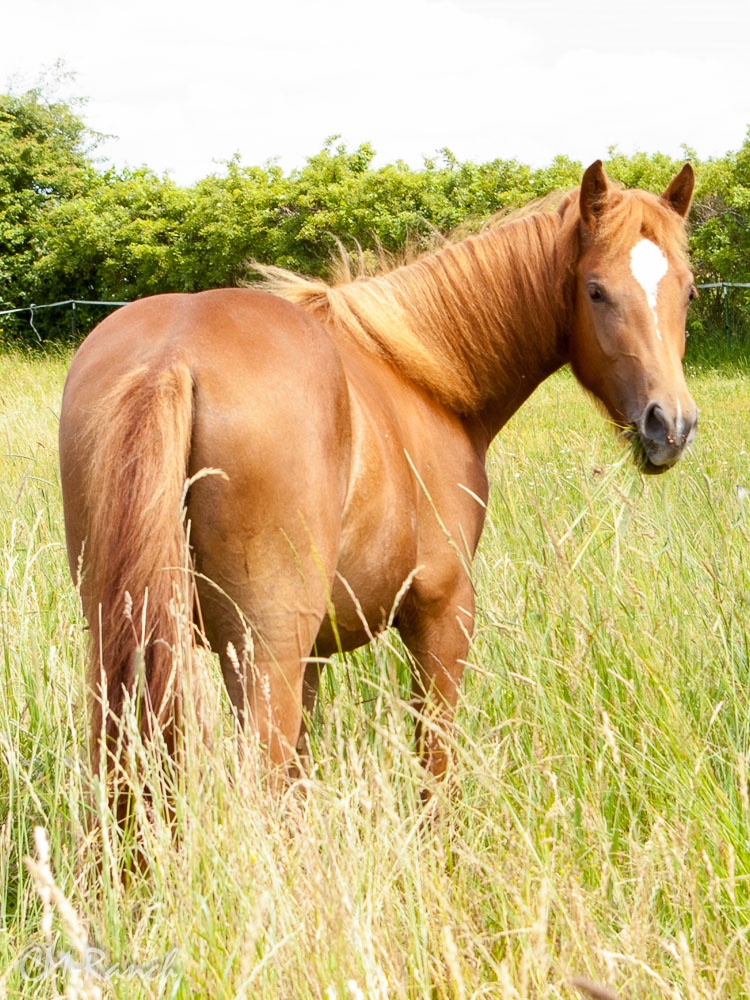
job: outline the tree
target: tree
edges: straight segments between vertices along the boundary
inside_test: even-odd
[[[739,151],[698,164],[696,191],[692,214],[691,254],[693,266],[699,282],[707,284],[728,283],[744,284],[750,282],[750,129]],[[691,327],[694,334],[702,337],[724,331],[727,322],[734,337],[743,340],[750,338],[750,295],[747,290],[703,289],[691,317]]]
[[[46,215],[46,231],[35,262],[35,278],[37,289],[51,300],[74,298],[80,299],[129,300],[160,292],[180,290],[181,248],[184,217],[190,203],[190,194],[166,178],[161,178],[146,169],[117,173],[111,171],[93,176],[86,190],[77,197],[62,201],[50,207]]]
[[[50,95],[61,81],[59,71],[51,82],[19,94],[0,94],[0,310],[71,299],[128,300],[159,292],[190,291],[237,284],[251,275],[250,261],[280,265],[303,273],[330,277],[342,246],[357,268],[372,269],[384,256],[395,262],[435,244],[444,234],[475,232],[494,214],[580,183],[582,165],[560,156],[547,167],[535,170],[512,159],[483,163],[461,162],[446,148],[414,170],[401,161],[377,167],[374,148],[366,143],[350,151],[335,135],[299,169],[286,173],[275,163],[246,167],[236,157],[219,172],[186,189],[146,169],[118,171],[101,168],[92,157],[98,140],[79,114],[80,102],[67,103]],[[750,277],[750,132],[740,151],[702,163],[686,148],[685,155],[697,167],[697,183],[692,216],[691,253],[699,282],[747,282]],[[681,163],[661,154],[625,155],[612,148],[607,166],[610,176],[624,184],[662,192]],[[724,294],[705,291],[690,316],[692,332],[724,331]],[[750,294],[737,292],[731,298],[733,328],[750,332]],[[45,338],[69,334],[70,317],[46,313],[42,324]],[[25,317],[16,324],[20,334],[29,335]]]
[[[90,154],[97,138],[69,104],[48,98],[39,87],[23,94],[0,94],[0,301],[5,309],[31,303],[40,293],[35,266],[44,251],[50,232],[48,222],[50,214],[57,206],[80,197],[88,188],[94,175]]]

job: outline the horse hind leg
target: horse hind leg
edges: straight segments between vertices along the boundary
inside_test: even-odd
[[[297,761],[305,711],[310,709],[310,694],[305,685],[305,675],[311,650],[327,607],[328,575],[317,559],[307,558],[303,573],[300,565],[290,568],[287,560],[271,558],[267,549],[264,554],[266,563],[280,566],[273,580],[247,572],[247,562],[242,565],[243,583],[237,584],[240,566],[233,573],[225,561],[221,567],[210,567],[200,575],[212,577],[215,582],[199,584],[200,600],[208,644],[219,656],[224,682],[241,732],[259,741],[275,768],[291,773]]]
[[[303,763],[309,760],[311,753],[309,738],[309,725],[312,720],[318,696],[321,673],[321,664],[313,659],[306,664],[304,672],[302,701],[303,711],[303,716],[297,743],[297,754]]]
[[[307,628],[296,627],[290,620],[287,638],[271,637],[248,624],[235,640],[225,638],[219,642],[219,656],[225,683],[241,733],[258,741],[264,747],[273,766],[290,774],[295,770],[296,758],[302,741],[303,717],[306,708],[305,685],[305,658],[313,643],[293,633],[308,632]]]

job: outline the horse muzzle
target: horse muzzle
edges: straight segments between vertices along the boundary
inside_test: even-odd
[[[697,408],[691,399],[688,409],[683,410],[679,400],[674,407],[658,401],[651,401],[644,409],[639,419],[633,423],[631,431],[639,464],[643,472],[650,474],[658,474],[668,470],[678,461],[695,437],[698,419]]]

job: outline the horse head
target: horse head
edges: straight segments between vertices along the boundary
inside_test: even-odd
[[[693,168],[687,163],[660,198],[638,191],[623,191],[610,184],[599,160],[585,171],[578,199],[580,217],[577,223],[580,246],[575,272],[576,292],[569,347],[571,364],[580,382],[600,400],[613,420],[630,436],[636,457],[645,472],[659,473],[675,465],[695,435],[698,411],[686,387],[682,366],[687,310],[696,293],[685,253],[685,224],[694,186]]]

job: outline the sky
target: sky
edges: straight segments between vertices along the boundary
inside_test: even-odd
[[[703,159],[739,149],[750,125],[750,2],[744,0],[479,0],[203,0],[25,0],[3,10],[0,87],[18,92],[34,86],[59,60],[74,77],[57,87],[57,97],[87,99],[81,113],[89,128],[109,136],[97,154],[117,168],[145,166],[185,186],[218,171],[236,154],[245,166],[277,161],[286,171],[301,166],[335,134],[351,149],[366,141],[376,149],[376,164],[403,160],[415,168],[445,147],[461,160],[515,159],[540,168],[562,153],[586,165],[616,147],[626,155],[638,151],[682,157],[685,144]]]

